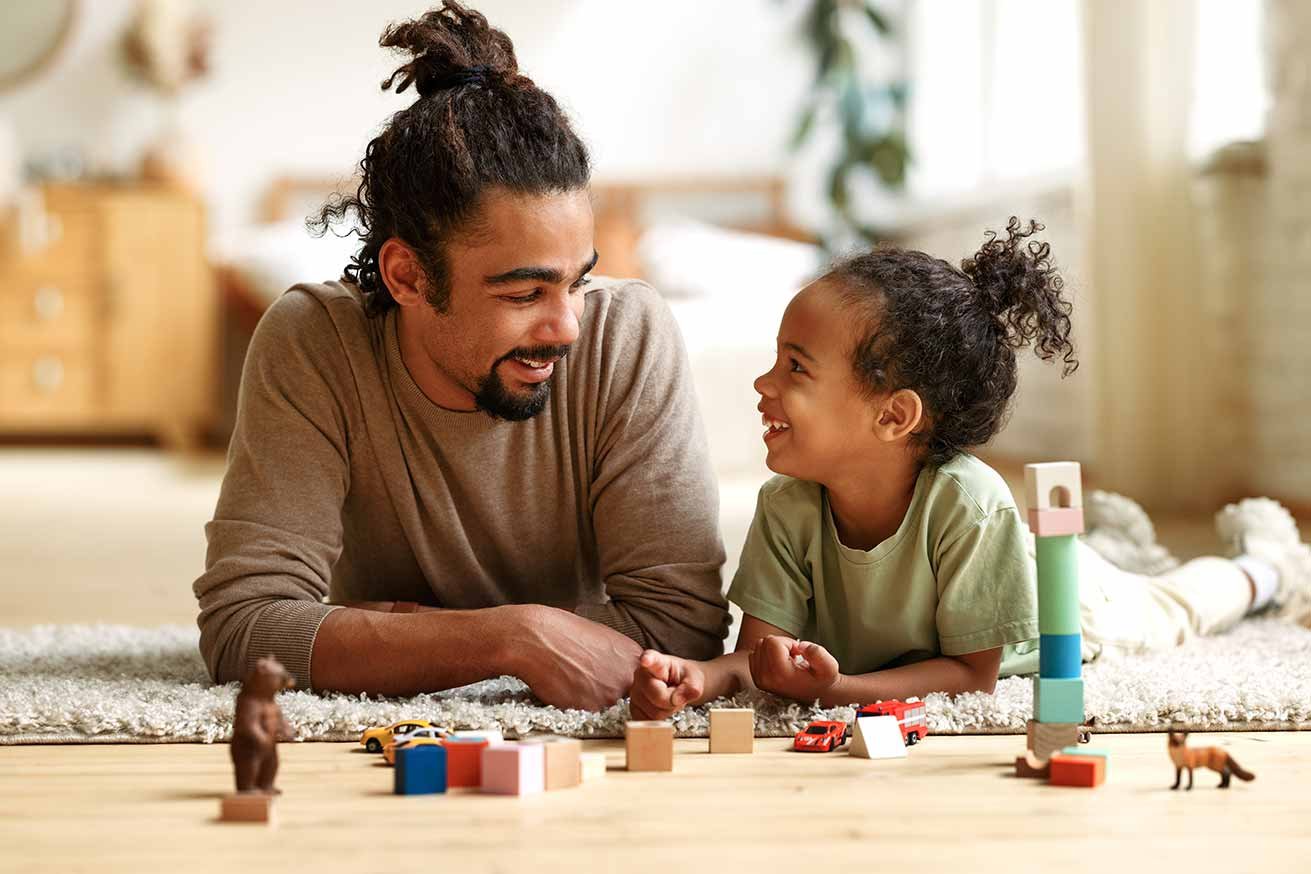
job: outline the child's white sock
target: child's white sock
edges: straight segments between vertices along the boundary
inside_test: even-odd
[[[1278,590],[1279,582],[1279,572],[1273,564],[1247,554],[1241,554],[1232,559],[1251,579],[1255,587],[1255,596],[1248,612],[1256,612],[1266,607],[1271,601]]]

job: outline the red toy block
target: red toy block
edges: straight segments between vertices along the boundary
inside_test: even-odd
[[[1084,512],[1082,508],[1054,508],[1052,509],[1029,509],[1028,514],[1029,526],[1033,534],[1040,537],[1061,536],[1085,533]]]
[[[441,743],[447,754],[447,784],[449,788],[464,787],[479,788],[482,783],[482,750],[490,745],[486,738],[446,738]]]
[[[1050,783],[1054,785],[1093,788],[1104,783],[1106,772],[1106,759],[1101,756],[1089,756],[1062,754],[1056,754],[1050,758]]]

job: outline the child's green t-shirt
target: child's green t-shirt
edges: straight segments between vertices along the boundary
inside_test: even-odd
[[[836,657],[844,673],[857,674],[912,663],[941,655],[959,655],[1004,646],[1000,676],[1037,671],[1038,613],[1032,541],[1003,477],[972,455],[962,454],[941,467],[921,470],[909,509],[896,534],[868,552],[847,548],[839,541],[825,489],[819,484],[778,475],[761,487],[754,519],[728,597],[743,611],[802,639],[820,643]]]

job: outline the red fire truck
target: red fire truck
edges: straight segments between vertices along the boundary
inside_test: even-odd
[[[897,700],[889,700],[863,706],[856,711],[856,718],[875,716],[895,716],[907,746],[915,744],[929,734],[924,703],[918,699],[905,702]]]

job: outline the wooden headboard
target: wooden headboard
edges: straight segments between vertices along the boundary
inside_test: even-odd
[[[788,220],[785,202],[786,180],[769,176],[738,177],[690,177],[629,181],[596,182],[592,185],[596,246],[601,257],[596,270],[606,275],[643,278],[636,247],[644,230],[659,219],[680,216],[746,231],[797,240],[814,241],[812,236]],[[272,222],[308,216],[334,193],[353,192],[357,182],[354,178],[295,177],[276,178],[264,197],[260,214],[265,221]]]

